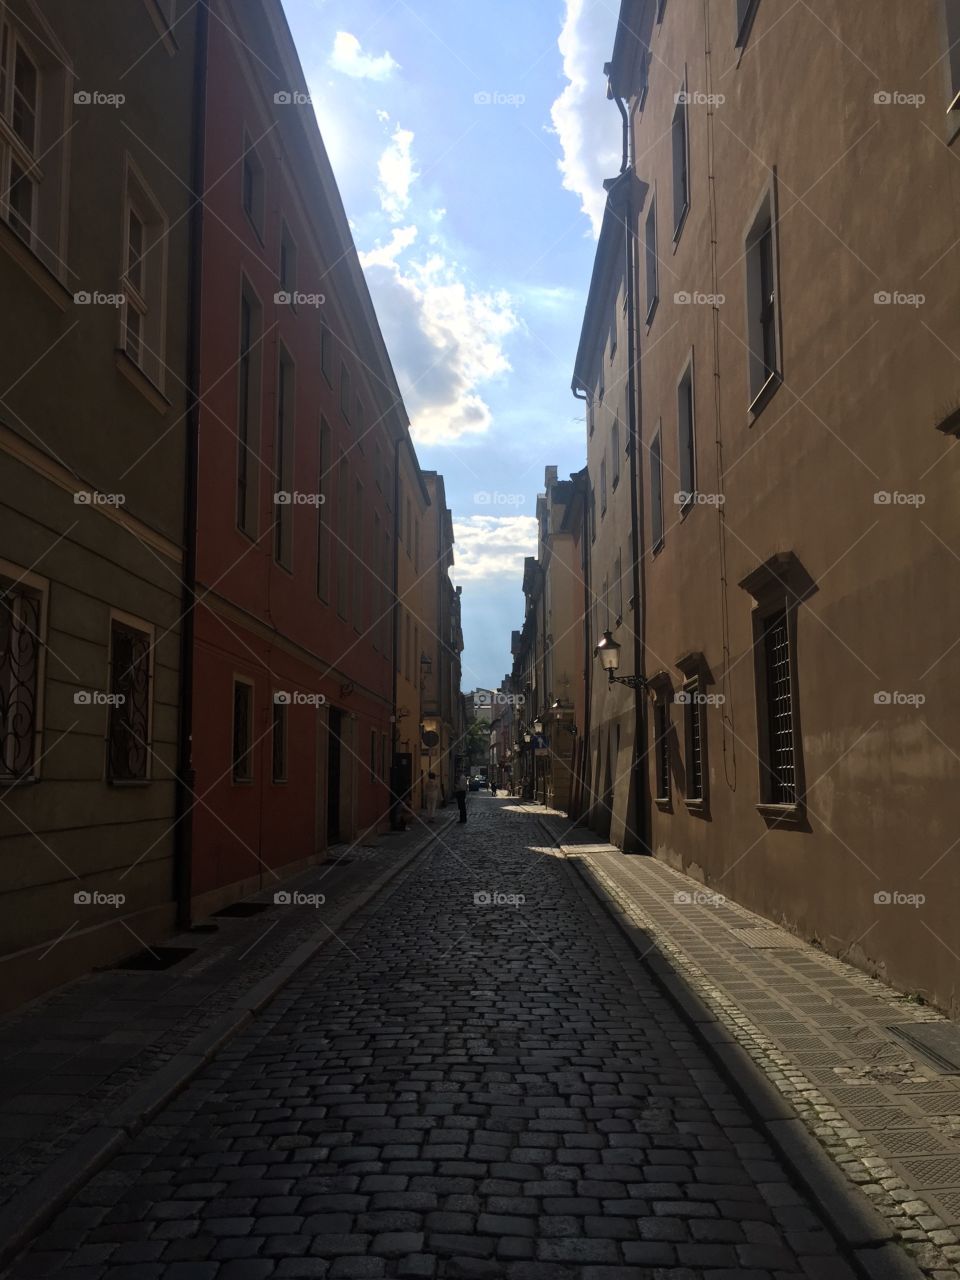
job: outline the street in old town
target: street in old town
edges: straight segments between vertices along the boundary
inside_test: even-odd
[[[715,1055],[716,1046],[734,1043],[717,1021],[690,1014],[699,995],[688,971],[649,933],[631,941],[599,892],[604,845],[564,845],[569,825],[539,808],[481,794],[470,797],[468,824],[444,827],[199,1070],[180,1093],[136,1132],[62,1205],[29,1250],[5,1275],[90,1280],[254,1280],[264,1277],[507,1277],[518,1280],[625,1280],[628,1276],[845,1278],[916,1275],[867,1198],[797,1152],[785,1107],[770,1107],[775,1084]],[[946,1245],[933,1274],[948,1275],[959,1251]],[[6,1062],[16,1065],[16,1048],[6,1041]]]

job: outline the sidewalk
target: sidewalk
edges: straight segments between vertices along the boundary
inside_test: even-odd
[[[324,896],[322,905],[275,904],[273,886],[149,950],[162,955],[167,948],[184,948],[184,955],[168,969],[156,971],[117,968],[94,972],[0,1018],[0,1257],[10,1256],[11,1245],[26,1238],[72,1190],[78,1186],[172,1095],[277,992],[318,949],[337,938],[340,927],[455,820],[447,809],[430,828],[418,820],[408,832],[372,837],[363,845],[333,847],[327,861],[291,879],[273,882],[279,890]]]
[[[955,1024],[722,897],[656,859],[626,855],[551,810],[531,805],[550,835],[646,951],[652,943],[679,976],[661,974],[661,979],[697,1022],[719,1024],[712,1036],[719,1056],[746,1052],[839,1168],[885,1218],[893,1234],[922,1269],[939,1280],[958,1275],[960,1229],[960,1031]]]

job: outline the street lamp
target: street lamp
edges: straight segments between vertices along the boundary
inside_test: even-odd
[[[595,649],[595,656],[600,658],[602,668],[608,673],[608,684],[621,683],[635,690],[647,689],[647,682],[644,677],[635,675],[631,676],[618,676],[613,673],[619,668],[621,647],[614,638],[611,632],[607,629]]]
[[[533,730],[536,735],[541,735],[543,731],[543,723],[541,719],[538,718],[533,721]]]

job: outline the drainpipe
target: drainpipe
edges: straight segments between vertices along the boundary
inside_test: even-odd
[[[193,823],[192,814],[195,780],[192,755],[192,731],[194,711],[194,671],[199,445],[203,208],[199,195],[204,189],[206,101],[209,13],[206,0],[197,5],[196,39],[192,111],[193,130],[192,191],[195,201],[189,220],[189,299],[186,368],[188,403],[185,425],[184,549],[181,602],[180,665],[180,699],[178,735],[178,755],[175,796],[174,888],[179,928],[189,928],[192,918]]]
[[[624,208],[628,359],[627,385],[632,549],[631,575],[634,604],[633,632],[634,650],[634,673],[645,678],[645,584],[643,567],[642,524],[640,517],[640,480],[642,472],[642,454],[638,419],[639,389],[636,324],[637,307],[636,290],[636,217],[634,207],[634,173],[630,155],[630,130],[628,110],[621,96],[613,95],[623,121],[623,156],[621,172],[627,184]],[[634,802],[634,825],[641,853],[651,853],[650,819],[651,815],[647,760],[648,727],[646,693],[641,687],[634,690],[635,738],[631,783]]]

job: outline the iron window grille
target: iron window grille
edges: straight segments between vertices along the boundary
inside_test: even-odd
[[[669,708],[665,695],[663,700],[656,703],[654,709],[656,780],[656,790],[655,799],[662,803],[668,803],[671,798],[671,778],[669,748],[670,718]]]
[[[685,735],[687,762],[687,799],[693,801],[702,801],[704,797],[704,771],[702,705],[699,679],[695,678],[684,683],[685,700],[684,705]]]
[[[40,692],[41,635],[43,600],[41,592],[0,576],[0,776],[6,780],[22,780],[35,776],[38,729],[38,707]]]
[[[113,619],[111,625],[110,668],[110,694],[107,752],[108,756],[107,767],[108,778],[115,782],[141,782],[149,780],[151,677],[151,660],[152,642],[150,632],[118,619]]]
[[[766,683],[767,743],[766,769],[768,800],[772,804],[795,805],[798,799],[794,722],[794,698],[787,610],[781,610],[763,621],[763,665]]]

